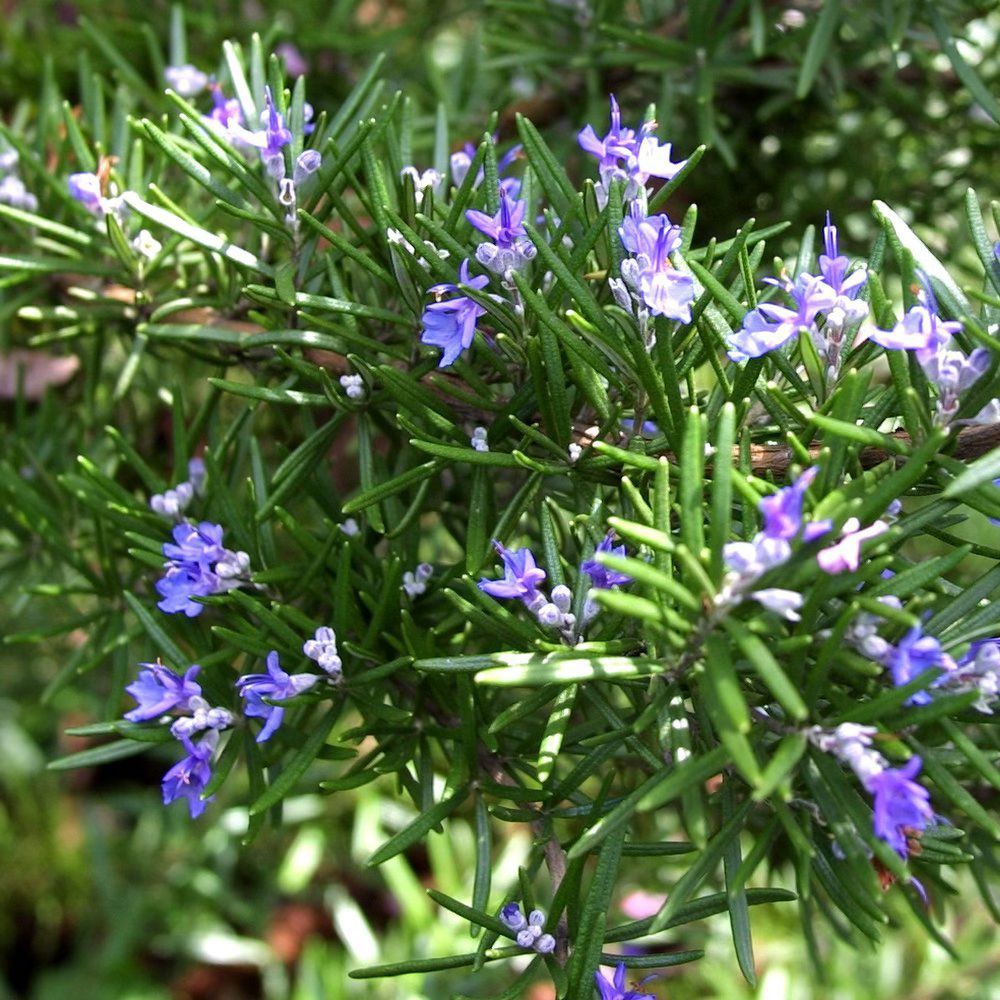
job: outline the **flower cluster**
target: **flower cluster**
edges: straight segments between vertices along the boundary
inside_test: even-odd
[[[625,199],[639,197],[645,200],[647,182],[652,177],[670,180],[681,170],[687,161],[671,162],[671,143],[661,144],[654,134],[657,126],[655,121],[644,122],[638,131],[622,126],[620,109],[617,100],[610,95],[610,127],[604,138],[599,138],[591,125],[585,126],[578,134],[579,146],[598,160],[600,177],[600,182],[597,188],[599,204],[603,207],[607,200],[612,182],[617,179],[625,183]]]
[[[427,583],[433,574],[433,567],[427,563],[420,563],[413,571],[405,571],[402,578],[401,589],[412,599],[426,592]]]
[[[555,947],[555,938],[550,934],[544,933],[545,915],[541,910],[532,910],[526,917],[519,903],[511,902],[502,908],[499,915],[501,921],[516,937],[517,944],[524,949],[533,951],[539,954],[551,954]]]
[[[676,269],[670,258],[680,247],[682,240],[680,227],[673,225],[666,214],[648,216],[642,203],[637,200],[632,202],[628,216],[619,230],[623,245],[631,255],[621,266],[622,280],[635,297],[641,327],[647,322],[644,310],[653,316],[662,316],[684,323],[691,323],[691,308],[695,294],[694,278]],[[617,301],[631,312],[627,297],[623,296],[621,284],[612,279]]]
[[[210,800],[201,795],[211,779],[211,766],[221,732],[233,724],[232,714],[224,708],[213,707],[202,697],[202,689],[195,679],[201,668],[197,665],[190,666],[183,676],[158,663],[145,663],[136,680],[125,689],[137,701],[137,707],[124,715],[127,720],[134,723],[155,721],[171,714],[170,732],[186,750],[186,755],[165,774],[162,783],[163,803],[168,804],[179,798],[186,798],[191,818],[199,817]]]
[[[843,723],[830,732],[815,726],[809,733],[809,738],[819,749],[833,754],[852,768],[864,787],[873,797],[873,828],[875,835],[886,842],[904,859],[911,853],[910,842],[929,826],[934,818],[927,790],[913,780],[920,771],[921,759],[914,755],[900,769],[889,768],[887,760],[870,745],[877,729],[853,723]]]
[[[575,645],[582,631],[598,614],[599,606],[593,596],[592,590],[607,589],[632,582],[630,576],[607,568],[595,558],[584,561],[579,568],[591,578],[591,586],[585,598],[580,623],[571,609],[574,603],[573,591],[564,584],[555,585],[548,596],[538,587],[546,578],[546,572],[538,566],[530,549],[508,550],[497,540],[494,545],[504,564],[504,576],[502,580],[481,579],[478,583],[479,589],[497,599],[519,599],[543,627],[558,630],[567,643]],[[608,534],[595,549],[595,556],[604,553],[619,557],[627,555],[625,545],[614,546],[612,534]]]
[[[188,479],[167,490],[162,494],[154,494],[149,501],[150,508],[159,515],[173,520],[180,520],[195,496],[200,496],[204,489],[206,474],[204,461],[198,457],[188,462]]]
[[[201,614],[204,606],[193,599],[227,592],[249,583],[249,556],[243,551],[234,552],[223,546],[223,527],[204,521],[197,524],[185,521],[175,525],[172,534],[175,542],[163,544],[163,553],[167,560],[164,576],[156,582],[156,588],[162,599],[157,604],[158,608],[168,614],[183,612],[188,617],[195,617]]]
[[[849,273],[850,260],[839,253],[838,233],[827,212],[824,240],[825,253],[819,256],[819,275],[802,273],[793,281],[787,278],[765,280],[783,291],[793,303],[792,307],[763,302],[745,316],[741,329],[730,336],[728,356],[735,362],[742,362],[780,348],[795,335],[805,333],[811,337],[817,353],[827,366],[827,379],[830,384],[836,379],[847,330],[856,327],[868,314],[868,305],[857,297],[867,280],[867,271],[863,266]],[[818,318],[822,315],[825,319],[821,326]]]
[[[968,355],[954,347],[953,337],[963,330],[959,321],[947,321],[940,318],[937,303],[929,276],[920,274],[922,285],[918,292],[918,303],[910,308],[892,330],[873,329],[868,337],[884,348],[911,351],[930,382],[936,386],[938,392],[935,419],[940,426],[947,426],[957,415],[960,405],[960,394],[976,383],[989,368],[991,363],[990,351],[983,347],[976,348]],[[993,407],[988,404],[971,422],[991,424]]]

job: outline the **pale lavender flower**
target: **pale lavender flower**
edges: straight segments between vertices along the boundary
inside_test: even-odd
[[[836,574],[848,571],[852,572],[857,570],[860,563],[861,546],[866,541],[879,536],[888,530],[890,525],[880,519],[865,529],[860,529],[860,523],[857,518],[851,518],[843,526],[841,540],[817,553],[817,561],[821,569],[830,574]]]
[[[103,200],[100,180],[96,174],[87,172],[79,172],[70,175],[67,182],[70,195],[84,206],[87,210],[96,215],[100,213]]]
[[[992,714],[994,706],[1000,697],[1000,639],[985,639],[973,643],[959,662],[954,672],[941,678],[941,683],[962,690],[973,690],[978,691],[979,697],[974,707],[985,714]]]
[[[8,174],[0,180],[0,204],[5,204],[32,212],[36,211],[38,207],[38,201],[36,196],[28,190],[23,181],[17,176],[13,174]]]
[[[767,588],[750,593],[749,597],[755,600],[766,608],[780,615],[789,621],[797,621],[801,619],[798,612],[801,608],[803,601],[802,595],[794,591],[778,588]]]
[[[292,698],[312,687],[320,678],[316,675],[308,674],[290,675],[281,668],[277,651],[271,651],[266,658],[267,673],[245,675],[237,680],[236,687],[246,704],[244,712],[248,717],[257,717],[266,721],[256,739],[258,743],[267,741],[280,726],[284,715],[284,707],[264,702],[264,698],[280,702]]]
[[[427,306],[422,317],[423,327],[421,342],[442,349],[439,367],[445,367],[454,363],[463,351],[471,346],[476,330],[476,323],[479,317],[485,314],[486,310],[472,299],[462,294],[455,298],[443,301],[437,301]],[[464,260],[460,268],[459,283],[477,290],[485,289],[490,279],[485,275],[473,277],[469,275],[469,260]],[[430,291],[438,297],[446,292],[459,292],[458,285],[446,283],[432,287]]]
[[[990,368],[991,356],[989,349],[981,347],[974,349],[968,357],[962,352],[939,348],[935,353],[921,352],[925,355],[921,360],[921,366],[930,381],[936,385],[939,392],[936,419],[940,425],[947,426],[959,410],[959,394],[974,384]]]
[[[903,859],[909,855],[907,840],[912,833],[921,832],[929,825],[934,815],[927,790],[912,780],[920,771],[922,762],[920,756],[913,756],[902,768],[893,769],[887,768],[869,778],[866,787],[873,797],[874,803],[873,824],[875,835],[886,841]]]
[[[162,599],[156,606],[166,613],[177,613],[182,611],[189,617],[197,617],[202,611],[204,606],[191,599],[225,592],[241,585],[249,570],[249,558],[245,552],[234,552],[222,546],[223,532],[221,526],[205,522],[195,525],[189,522],[182,522],[173,528],[174,544],[166,543],[163,547],[163,554],[169,560],[165,565],[166,573],[155,585]]]
[[[190,666],[181,676],[160,663],[143,663],[137,679],[124,689],[137,701],[137,707],[123,715],[130,722],[144,722],[154,720],[175,709],[185,711],[191,699],[201,696],[201,686],[194,680],[201,668],[197,664]]]
[[[198,743],[194,743],[189,737],[183,737],[181,741],[188,755],[169,769],[162,780],[163,803],[166,805],[180,798],[187,799],[191,819],[201,815],[209,802],[213,801],[214,796],[203,800],[202,794],[212,777],[211,764],[219,739],[218,731],[213,729],[208,731]]]
[[[494,545],[504,564],[504,578],[500,580],[481,579],[478,583],[479,589],[497,599],[521,599],[529,608],[543,596],[539,594],[538,587],[546,578],[546,572],[537,566],[532,552],[528,548],[512,551],[507,549],[498,541],[494,540]]]
[[[179,66],[167,66],[164,71],[164,76],[169,87],[181,97],[186,98],[195,96],[204,90],[210,81],[207,74],[199,70],[191,64],[184,64]]]
[[[639,202],[633,202],[630,211],[619,230],[623,245],[633,256],[631,262],[624,262],[622,268],[623,278],[640,296],[653,315],[661,315],[685,323],[690,322],[695,289],[693,277],[676,270],[669,256],[678,249],[681,243],[681,230],[664,215],[647,216]]]
[[[485,267],[495,273],[505,275],[510,269],[519,270],[536,255],[536,249],[527,236],[523,223],[527,202],[514,199],[501,188],[499,210],[494,217],[477,210],[467,210],[466,216],[471,225],[489,238],[493,243],[482,243],[477,247],[476,258]]]
[[[338,652],[336,634],[332,628],[324,626],[317,629],[313,638],[306,641],[303,646],[303,652],[309,658],[315,661],[322,670],[335,680],[340,679],[342,672],[342,661]]]
[[[899,323],[890,331],[876,329],[869,331],[868,337],[884,348],[916,351],[919,362],[933,357],[939,349],[947,345],[953,335],[961,331],[962,325],[959,321],[942,321],[935,311],[924,305],[919,304],[910,308]]]
[[[728,356],[736,363],[763,355],[782,346],[799,332],[813,333],[817,315],[832,308],[838,298],[835,292],[823,278],[801,273],[794,283],[771,282],[784,288],[795,304],[795,309],[772,303],[764,303],[748,313],[741,329],[730,336]]]
[[[314,149],[306,149],[296,159],[293,172],[293,184],[298,187],[320,168],[322,160],[321,152]]]
[[[220,84],[214,82],[209,84],[213,101],[213,110],[201,120],[211,130],[230,138],[234,137],[236,128],[242,124],[243,120],[242,110],[238,99],[234,98],[227,99]]]

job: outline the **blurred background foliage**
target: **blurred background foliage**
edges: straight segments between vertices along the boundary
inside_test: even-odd
[[[477,139],[494,109],[507,139],[516,110],[531,117],[572,166],[581,160],[574,134],[588,120],[602,129],[609,90],[633,113],[655,101],[663,135],[683,157],[702,141],[712,148],[685,190],[708,232],[729,233],[753,213],[762,225],[790,219],[790,241],[833,206],[848,239],[867,247],[875,227],[867,206],[875,196],[905,210],[924,239],[961,274],[964,261],[947,255],[962,224],[961,202],[967,185],[995,192],[1000,11],[996,2],[821,2],[613,0],[496,0],[482,4],[409,0],[301,0],[294,4],[216,2],[188,8],[189,59],[205,70],[218,65],[221,41],[259,31],[266,47],[278,47],[291,74],[308,71],[310,100],[333,109],[379,51],[389,87],[406,89],[423,119],[426,146],[414,148],[418,168],[429,165],[434,106],[443,101],[457,130]],[[472,833],[456,820],[451,837],[394,859],[376,878],[356,875],[377,832],[405,822],[388,785],[286,802],[286,828],[263,834],[250,851],[242,849],[239,814],[225,815],[215,827],[193,827],[179,811],[162,811],[154,795],[164,763],[155,752],[96,769],[60,774],[45,770],[46,760],[81,747],[60,732],[104,715],[103,704],[132,667],[123,654],[96,668],[95,683],[44,695],[62,671],[76,669],[73,640],[88,628],[85,612],[68,641],[43,647],[5,643],[0,655],[0,997],[185,998],[296,1000],[447,995],[442,981],[346,982],[346,970],[360,964],[469,948],[468,925],[432,917],[426,886],[464,897],[474,866]],[[945,930],[961,961],[920,932],[908,934],[909,914],[878,953],[858,954],[833,938],[816,946],[831,958],[827,983],[810,967],[793,908],[761,907],[753,915],[761,982],[754,994],[735,974],[724,915],[691,927],[671,948],[705,947],[708,958],[646,987],[674,1000],[693,998],[983,1000],[1000,994],[1000,959],[990,919],[967,893],[968,909]],[[0,114],[13,128],[57,92],[75,103],[82,82],[98,71],[115,87],[116,70],[99,40],[109,36],[153,89],[160,87],[155,41],[167,38],[169,4],[116,1],[0,3]],[[51,626],[54,609],[27,600],[23,589],[47,583],[28,549],[7,534],[0,549],[0,632],[6,637]],[[26,412],[0,400],[5,434],[36,435],[35,450],[68,469],[75,453],[71,438],[51,439],[50,401]],[[635,908],[658,879],[645,860],[615,905]],[[496,968],[458,986],[485,996],[508,978]],[[527,849],[527,832],[502,846],[511,873]],[[137,110],[148,111],[143,93],[132,93]]]

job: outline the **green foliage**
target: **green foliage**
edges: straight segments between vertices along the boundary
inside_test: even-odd
[[[915,362],[856,340],[831,378],[806,334],[785,350],[736,366],[725,357],[757,290],[757,272],[812,272],[817,217],[841,191],[873,201],[865,297],[882,328],[912,303],[919,268],[966,349],[988,348],[990,371],[962,398],[969,418],[996,395],[1000,273],[976,190],[956,194],[950,175],[923,201],[933,239],[908,223],[940,147],[883,186],[881,122],[959,81],[951,109],[976,109],[962,128],[972,175],[981,149],[995,142],[996,19],[965,4],[826,4],[806,26],[773,26],[765,4],[495,4],[456,20],[450,6],[392,5],[384,24],[355,44],[344,27],[366,17],[361,4],[296,9],[265,38],[177,8],[166,31],[133,25],[119,33],[92,19],[75,81],[60,66],[38,73],[41,97],[24,101],[1,134],[38,209],[0,206],[0,318],[4,348],[27,349],[5,406],[0,589],[12,599],[4,643],[61,654],[59,668],[23,697],[62,707],[87,689],[103,701],[72,737],[90,742],[51,756],[53,771],[98,766],[145,754],[168,767],[166,727],[121,722],[137,661],[199,662],[208,701],[239,714],[238,675],[255,672],[272,649],[290,672],[308,669],[301,645],[321,625],[334,627],[344,661],[343,683],[310,690],[287,705],[284,725],[259,746],[244,718],[224,738],[210,792],[203,863],[239,864],[236,844],[216,836],[223,824],[258,860],[286,827],[302,840],[302,868],[287,860],[278,878],[294,889],[321,868],[318,857],[355,879],[377,869],[411,926],[376,930],[356,903],[336,892],[330,905],[357,979],[411,976],[416,989],[521,995],[536,980],[552,981],[560,998],[593,996],[594,970],[622,961],[631,970],[695,963],[705,953],[693,923],[728,913],[734,969],[755,985],[754,908],[778,903],[795,913],[823,976],[828,932],[864,949],[907,912],[947,947],[939,926],[967,866],[992,911],[1000,775],[995,717],[976,711],[974,693],[945,694],[926,706],[907,703],[928,678],[893,687],[883,669],[844,644],[846,628],[862,612],[881,614],[894,641],[921,622],[957,659],[972,641],[997,635],[1000,555],[984,517],[1000,517],[996,449],[970,460],[969,442],[983,436],[935,426],[933,387]],[[633,119],[644,98],[688,165],[650,203],[684,217],[675,266],[696,288],[691,323],[653,319],[644,332],[611,291],[625,258],[620,184],[601,200],[572,146],[578,128],[602,115],[610,79]],[[891,529],[866,548],[859,570],[826,574],[815,561],[819,544],[801,545],[760,583],[804,594],[800,621],[727,598],[726,546],[759,529],[759,500],[815,463],[814,517],[841,526],[904,503]],[[496,212],[497,155],[516,134],[533,265],[486,290],[459,288],[485,310],[472,350],[444,370],[419,340],[428,290],[456,275],[479,241],[464,213]],[[148,497],[184,479],[190,458],[202,456],[208,484],[192,516],[221,523],[229,545],[249,554],[253,585],[207,598],[197,618],[162,615],[154,587],[170,525],[148,509]],[[299,139],[308,99],[317,105],[309,147],[323,154],[291,217],[258,157],[206,125],[204,100],[161,93],[162,69],[196,51],[255,123],[268,88]],[[906,861],[873,832],[871,804],[851,773],[809,737],[845,722],[871,723],[894,765],[918,752],[935,810],[952,824],[927,830]],[[500,603],[475,586],[492,572],[491,542],[533,547],[551,585],[567,584],[579,627],[563,642],[517,603]],[[286,32],[310,54],[334,33],[352,70],[334,87],[324,72],[295,81],[267,51]],[[496,915],[505,902],[545,911],[555,951],[512,963],[525,954]],[[585,635],[587,580],[579,567],[613,528],[628,555],[599,556],[629,587],[594,592],[599,609]],[[97,220],[65,191],[73,171],[97,171],[128,210]],[[247,918],[231,872],[199,888],[199,911],[236,926]],[[472,165],[461,182],[419,189],[402,168],[434,164],[447,175],[448,152],[478,138]],[[80,370],[66,385],[27,392],[31,367],[73,357]],[[818,115],[834,122],[849,167],[810,157]],[[751,150],[778,128],[789,169],[767,175]],[[659,892],[651,913],[620,920],[623,885]],[[354,832],[343,858],[318,818],[332,813]],[[319,952],[302,960],[342,990],[345,968]],[[908,66],[936,76],[917,99],[894,82]],[[407,595],[403,576],[425,561],[435,567],[425,593]],[[508,104],[519,88],[547,94],[560,111]],[[951,23],[981,12],[970,40],[952,35]],[[452,53],[413,57],[422,36]],[[146,256],[135,247],[142,228],[160,248]],[[340,376],[357,374],[361,396],[345,394]]]

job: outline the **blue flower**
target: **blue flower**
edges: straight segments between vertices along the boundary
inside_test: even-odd
[[[179,798],[187,799],[191,818],[196,818],[202,814],[208,802],[213,801],[214,796],[207,799],[202,799],[202,793],[212,777],[211,766],[213,756],[218,743],[218,732],[211,728],[198,743],[194,743],[188,736],[183,736],[180,741],[188,752],[185,757],[167,771],[162,780],[163,803],[167,805]]]
[[[607,568],[594,558],[582,562],[580,569],[591,577],[593,587],[597,589],[607,589],[632,582],[632,578],[627,574]],[[613,545],[614,535],[609,532],[595,549],[595,556],[599,553],[607,553],[620,558],[627,557],[627,550],[624,544],[617,546]]]
[[[594,976],[596,986],[602,1000],[656,1000],[653,994],[626,989],[626,966],[622,961],[616,967],[611,979],[606,979],[600,971],[595,971]]]
[[[885,841],[904,859],[908,856],[907,838],[914,833],[922,831],[927,827],[934,815],[927,790],[912,780],[920,770],[922,761],[919,756],[913,756],[903,767],[896,769],[885,769],[867,779],[866,786],[874,801],[873,829],[876,835]]]
[[[886,655],[886,664],[892,675],[894,684],[898,687],[910,683],[931,668],[939,667],[949,672],[956,669],[956,665],[951,657],[942,651],[939,641],[932,636],[925,636],[922,631],[922,626],[918,625],[909,631]],[[931,702],[931,696],[926,690],[920,690],[907,699],[907,704],[923,705]],[[940,675],[935,681],[928,680],[928,684],[937,685],[941,679]]]
[[[443,301],[437,301],[427,306],[422,316],[423,328],[420,342],[443,349],[438,367],[445,367],[453,364],[464,350],[471,346],[476,330],[476,322],[487,310],[467,296],[461,296]],[[459,277],[460,283],[477,290],[482,290],[489,284],[489,278],[484,275],[470,278],[468,267],[469,263],[466,259],[461,265]],[[436,295],[459,290],[455,284],[446,283],[432,287],[431,292]]]
[[[313,686],[319,679],[318,675],[306,674],[289,675],[281,668],[277,651],[271,651],[266,658],[267,673],[245,675],[237,680],[236,687],[246,703],[245,716],[263,718],[266,723],[256,738],[258,743],[268,740],[279,727],[283,719],[284,710],[282,706],[267,703],[263,699],[282,701],[292,698]]]
[[[494,545],[504,564],[504,578],[500,580],[481,579],[477,584],[480,590],[498,599],[520,599],[529,607],[540,598],[544,601],[537,588],[546,578],[546,572],[537,566],[532,552],[527,548],[514,551],[507,550],[500,542],[495,540]]]
[[[629,128],[622,128],[620,110],[618,103],[614,95],[610,95],[610,129],[603,139],[598,138],[592,126],[588,124],[578,134],[579,145],[588,153],[598,158],[600,169],[616,168],[620,159],[625,159],[637,152],[636,132]]]
[[[201,687],[194,679],[201,669],[199,665],[191,665],[182,677],[160,663],[144,663],[136,681],[124,689],[137,701],[137,708],[125,714],[124,718],[132,722],[143,722],[156,719],[175,708],[186,710],[191,698],[201,697]]]

